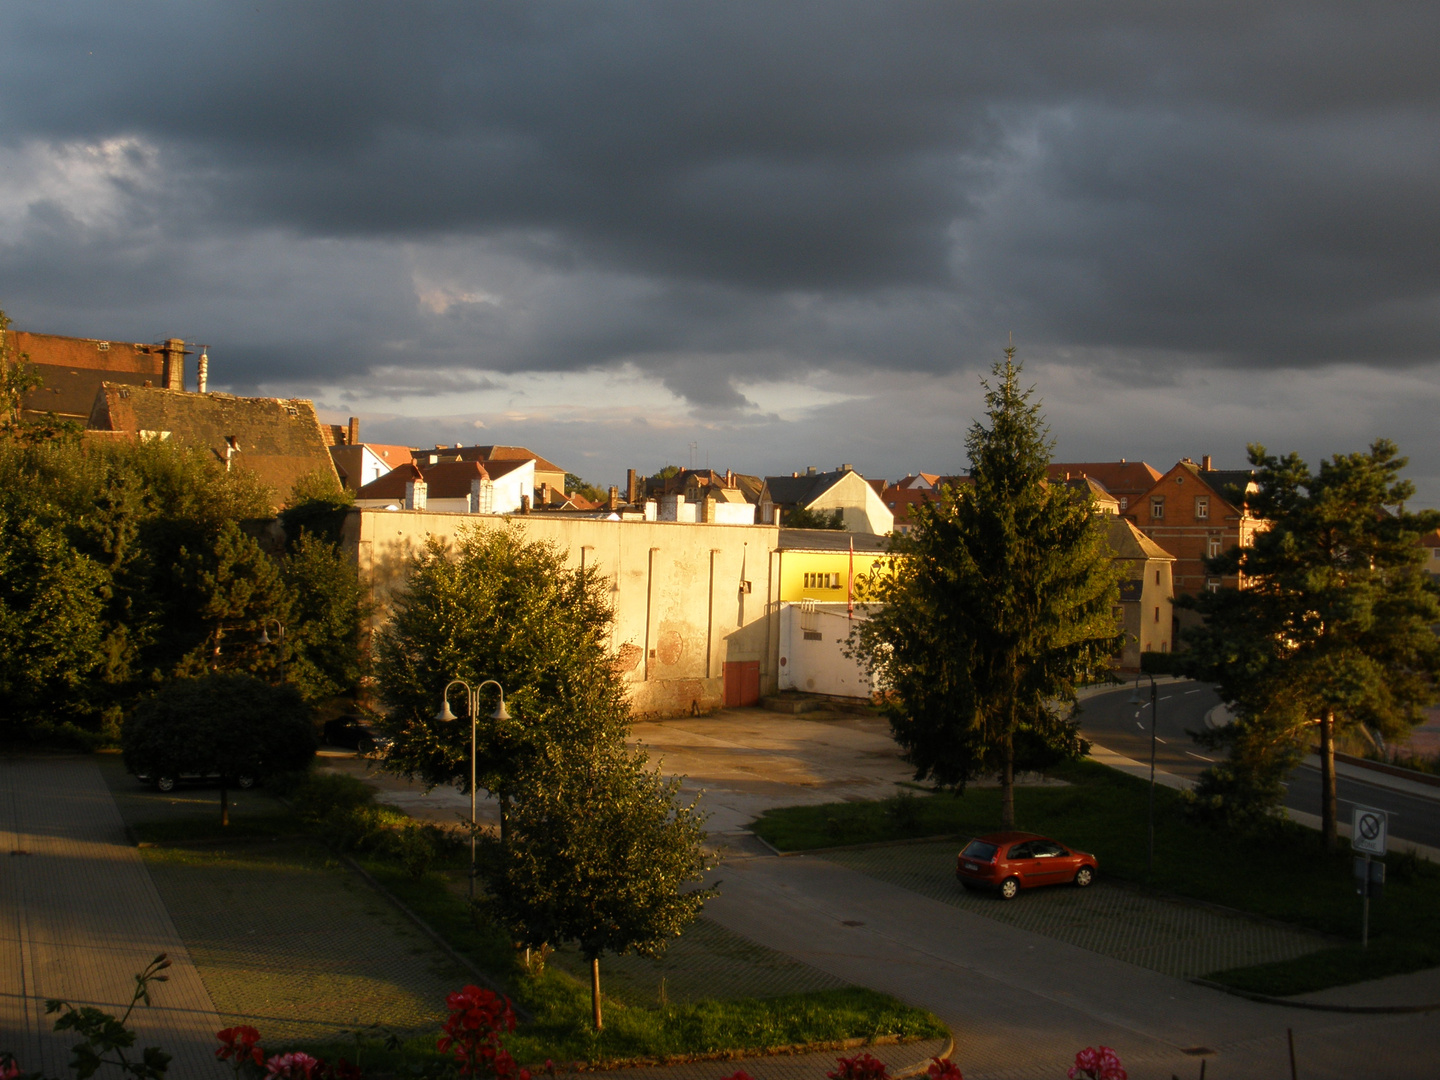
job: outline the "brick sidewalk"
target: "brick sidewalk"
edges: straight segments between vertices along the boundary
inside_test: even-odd
[[[5,919],[0,935],[0,971],[5,972],[0,998],[0,1048],[12,1049],[27,1070],[66,1073],[73,1037],[52,1035],[53,1018],[43,1012],[46,998],[61,998],[120,1014],[131,994],[134,975],[162,951],[172,960],[168,981],[155,987],[152,1007],[137,1006],[131,1024],[139,1033],[138,1046],[158,1045],[174,1056],[172,1075],[187,1077],[223,1076],[213,1056],[214,1032],[222,1026],[193,963],[135,848],[128,844],[118,810],[94,762],[87,758],[0,757],[0,909]]]

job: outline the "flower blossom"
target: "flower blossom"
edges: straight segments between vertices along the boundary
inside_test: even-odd
[[[266,1080],[314,1080],[317,1068],[322,1063],[317,1059],[302,1052],[294,1052],[272,1057],[266,1062]]]
[[[851,1058],[837,1058],[837,1069],[826,1073],[828,1080],[887,1080],[888,1074],[887,1066],[878,1059],[866,1052]]]
[[[927,1069],[928,1080],[964,1080],[961,1071],[952,1061],[947,1059],[934,1058]]]
[[[1069,1080],[1127,1080],[1127,1074],[1114,1050],[1105,1046],[1096,1047],[1088,1047],[1077,1053],[1075,1063],[1068,1071]]]

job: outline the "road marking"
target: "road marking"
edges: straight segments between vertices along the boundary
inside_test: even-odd
[[[1161,744],[1166,744],[1166,740],[1157,736],[1155,736],[1157,742]]]
[[[1213,763],[1214,759],[1203,756],[1187,750],[1185,753],[1190,756],[1200,760]]]
[[[1139,728],[1142,732],[1144,729],[1144,725],[1137,720],[1137,728]]]
[[[1189,695],[1204,692],[1204,688],[1188,691],[1184,692],[1185,695]]]
[[[1167,695],[1159,697],[1159,700],[1169,700],[1175,695]]]

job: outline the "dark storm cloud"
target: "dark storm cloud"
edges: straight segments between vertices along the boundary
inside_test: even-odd
[[[698,406],[744,408],[739,382],[819,367],[949,370],[1013,329],[1047,346],[1116,353],[1116,373],[1138,364],[1301,365],[1345,360],[1389,364],[1436,360],[1440,331],[1437,104],[1440,9],[1420,4],[778,4],[745,4],[9,4],[0,27],[0,138],[8,144],[135,138],[157,149],[161,173],[151,186],[119,191],[125,213],[102,228],[72,220],[65,206],[35,199],[17,235],[0,244],[0,298],[79,321],[198,318],[230,337],[251,382],[402,367],[570,370],[632,362]],[[410,278],[419,264],[434,276],[470,274],[481,292],[513,280],[517,266],[553,284],[491,303],[437,294],[417,307]]]

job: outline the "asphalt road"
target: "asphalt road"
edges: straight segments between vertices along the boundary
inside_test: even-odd
[[[1156,732],[1156,766],[1159,770],[1194,779],[1213,761],[1223,757],[1224,751],[1213,751],[1195,742],[1187,732],[1203,730],[1206,713],[1220,702],[1210,685],[1181,681],[1158,687],[1159,722]],[[1355,804],[1386,810],[1390,814],[1389,827],[1391,835],[1440,848],[1440,788],[1435,798],[1418,796],[1342,776],[1337,781],[1340,821],[1348,821]],[[1140,707],[1129,703],[1131,687],[1084,700],[1079,718],[1085,736],[1109,750],[1148,763],[1151,749],[1148,683],[1141,690],[1147,702]],[[1318,815],[1320,811],[1320,775],[1317,769],[1301,764],[1288,777],[1287,807]]]

